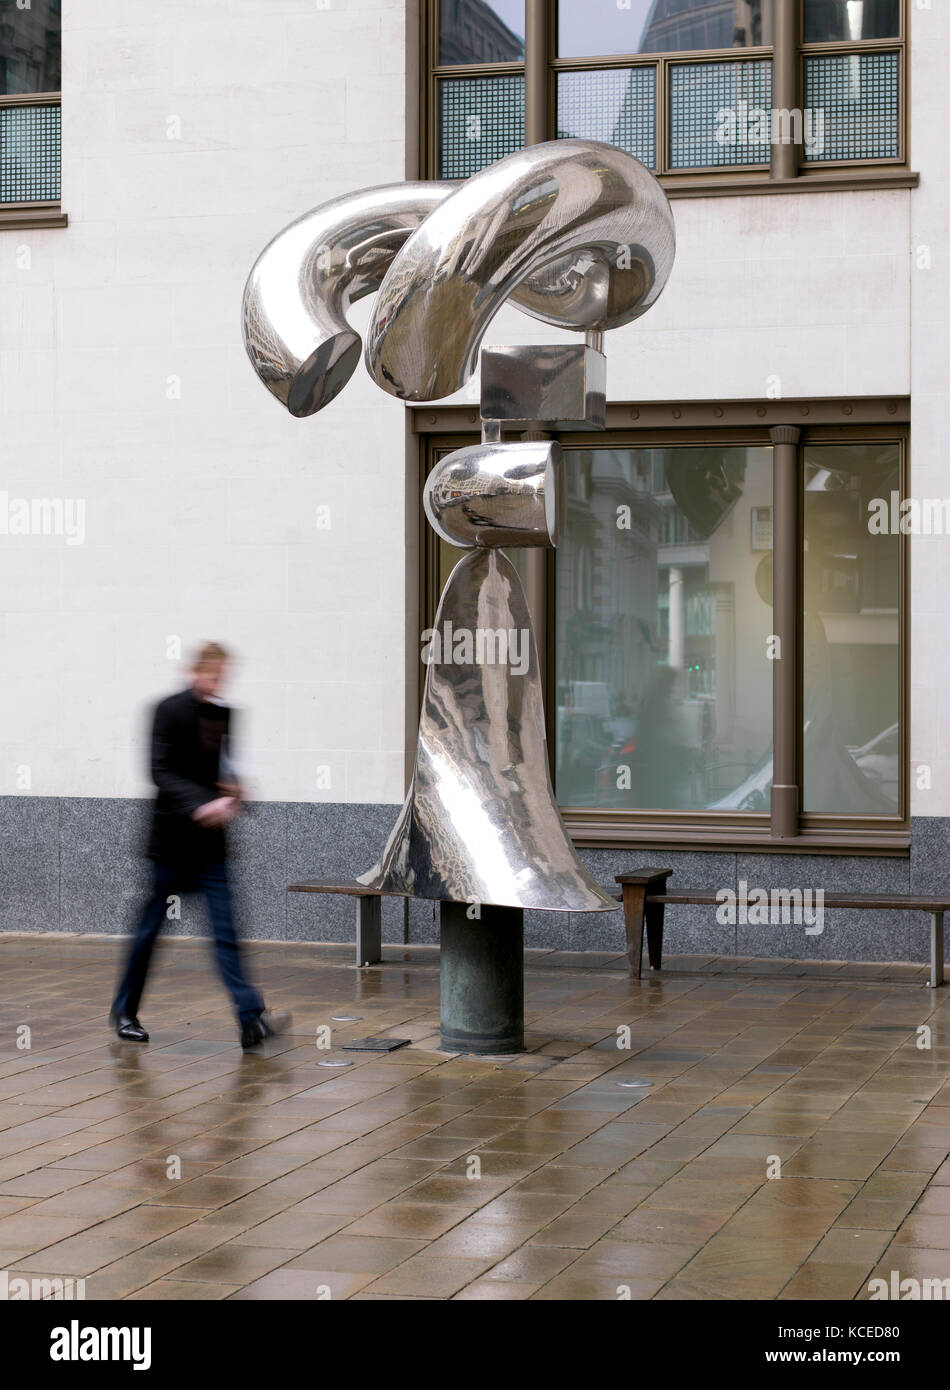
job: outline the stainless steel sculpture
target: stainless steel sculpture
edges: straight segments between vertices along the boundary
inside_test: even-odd
[[[451,191],[453,184],[429,182],[384,185],[341,197],[311,210],[277,235],[260,255],[253,268],[244,293],[243,320],[245,346],[258,376],[294,417],[306,417],[320,410],[338,395],[358,365],[362,341],[346,322],[348,306],[379,288],[397,250],[426,217]]]
[[[423,500],[427,519],[441,539],[458,548],[547,545],[556,547],[560,532],[559,506],[563,500],[561,447],[553,440],[505,443],[484,443],[459,449],[441,460],[430,473],[424,488]]]
[[[366,886],[449,904],[481,903],[493,910],[532,908],[578,911],[617,910],[582,866],[564,827],[549,778],[538,655],[519,573],[499,546],[555,546],[559,536],[560,450],[555,442],[503,442],[503,424],[595,428],[604,424],[603,332],[635,320],[655,303],[673,266],[674,232],[669,203],[655,178],[630,154],[596,142],[565,140],[531,147],[491,165],[459,186],[438,183],[395,185],[363,191],[311,211],[275,238],[253,268],[243,300],[245,344],[257,374],[293,415],[308,416],[333,400],[355,369],[360,340],[345,318],[350,303],[378,288],[364,353],[369,373],[384,390],[408,400],[434,400],[457,390],[473,374],[485,329],[508,298],[536,319],[587,334],[584,346],[510,349],[491,356],[482,403],[483,442],[444,458],[428,479],[424,501],[429,522],[443,539],[468,551],[449,577],[427,645],[427,670],[414,773],[404,806],[379,864],[359,880]]]
[[[461,388],[475,370],[479,346],[488,324],[509,296],[535,317],[563,328],[601,332],[627,324],[647,311],[662,292],[674,259],[674,231],[669,203],[657,180],[637,159],[612,146],[581,140],[564,140],[533,146],[493,164],[467,180],[432,211],[398,251],[380,287],[367,337],[365,356],[368,370],[381,388],[408,400],[436,400]]]
[[[540,676],[532,627],[520,579],[510,560],[499,549],[476,546],[457,564],[445,588],[432,632],[413,779],[407,799],[379,865],[359,880],[366,886],[444,901],[567,911],[594,911],[617,908],[585,872],[564,829],[549,780]]]
[[[436,399],[467,380],[485,327],[506,297],[535,318],[565,329],[604,330],[628,323],[655,303],[673,264],[674,232],[668,201],[654,177],[630,155],[596,142],[566,140],[532,147],[496,163],[464,183],[424,182],[384,185],[337,198],[307,213],[278,234],[259,256],[244,291],[244,342],[257,375],[294,416],[309,416],[329,404],[345,385],[357,365],[360,340],[345,318],[350,305],[384,285],[367,344],[368,368],[382,388],[412,399]],[[444,205],[444,216],[433,226],[432,215]],[[392,264],[404,245],[408,256]]]

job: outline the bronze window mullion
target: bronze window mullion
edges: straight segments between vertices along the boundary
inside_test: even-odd
[[[447,65],[433,65],[432,72],[435,77],[469,77],[503,75],[516,75],[524,71],[526,65],[521,62],[498,62],[490,63]]]
[[[41,93],[7,94],[0,95],[0,106],[11,107],[20,107],[38,105],[61,105],[61,92]]]
[[[816,41],[800,45],[801,53],[808,56],[841,55],[859,54],[867,52],[903,50],[904,46],[903,40],[897,37],[886,39]]]
[[[525,0],[525,146],[539,144],[553,138],[549,86],[551,30],[551,7],[547,0]],[[527,549],[525,556],[525,583],[526,597],[534,625],[545,709],[549,709],[551,704],[548,680],[548,654],[552,647],[549,630],[548,590],[549,586],[549,552],[545,549]]]
[[[656,152],[656,172],[658,176],[668,171],[670,166],[670,158],[668,146],[669,119],[668,104],[669,100],[668,87],[668,71],[666,58],[661,56],[657,59],[655,69],[655,130]]]
[[[798,836],[801,805],[801,682],[802,660],[801,625],[801,494],[798,444],[802,430],[796,425],[778,425],[769,430],[773,445],[773,634],[780,646],[773,656],[773,775],[771,797],[771,834],[779,840]]]
[[[548,83],[550,40],[550,7],[547,0],[525,0],[525,146],[544,142],[551,138],[548,93]]]
[[[801,109],[800,82],[799,35],[801,31],[801,0],[773,0],[774,8],[773,27],[772,110]],[[788,143],[771,143],[770,177],[774,179],[790,179],[798,176],[799,150],[793,140]]]
[[[551,65],[558,72],[583,71],[640,66],[654,63],[662,58],[668,61],[691,64],[703,61],[716,62],[762,59],[772,56],[772,49],[769,44],[739,48],[684,50],[667,53],[648,52],[577,58],[554,58]]]

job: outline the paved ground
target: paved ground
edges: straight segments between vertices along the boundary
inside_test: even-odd
[[[86,1278],[86,1298],[263,1299],[391,1298],[617,1299],[621,1284],[637,1299],[865,1297],[868,1277],[950,1278],[950,994],[924,990],[925,968],[672,959],[662,976],[631,983],[616,956],[528,953],[528,1052],[513,1058],[477,1059],[438,1051],[438,965],[432,948],[387,948],[387,963],[357,972],[348,947],[255,943],[248,949],[271,1006],[294,1010],[294,1033],[243,1056],[204,941],[164,942],[142,1016],[153,1035],[148,1047],[117,1043],[104,1024],[119,948],[104,938],[0,935],[0,1271]],[[388,1032],[413,1039],[411,1046],[385,1056],[350,1052],[348,1069],[323,1068],[348,1038]],[[330,1026],[334,1051],[316,1049],[317,1029]],[[358,1022],[334,1023],[338,1013],[359,1013]]]

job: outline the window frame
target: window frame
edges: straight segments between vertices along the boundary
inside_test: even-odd
[[[556,53],[556,0],[545,0],[550,9],[544,60],[548,138],[555,138],[558,73],[649,66],[656,68],[656,175],[670,197],[706,196],[734,193],[839,190],[846,188],[915,187],[920,179],[909,166],[909,0],[900,0],[900,36],[893,39],[849,40],[804,44],[804,6],[801,0],[788,0],[795,8],[793,59],[797,99],[789,103],[774,86],[785,54],[779,24],[774,25],[773,45],[651,54],[619,54],[560,59]],[[805,58],[876,51],[898,52],[898,154],[879,158],[806,161],[799,147],[791,164],[774,157],[775,151],[787,151],[787,147],[771,146],[769,162],[670,169],[669,68],[678,63],[713,62],[772,59],[774,108],[803,108]],[[438,64],[439,0],[427,0],[420,6],[423,88],[420,112],[420,164],[424,178],[439,179],[439,80],[449,76],[468,77],[523,73],[532,65],[531,26],[526,24],[525,61],[515,63],[447,65]]]
[[[617,55],[612,58],[572,59],[550,58],[549,128],[556,130],[557,110],[557,78],[561,72],[585,72],[648,66],[656,70],[656,123],[655,140],[658,166],[652,171],[664,183],[695,175],[723,175],[734,177],[738,174],[768,173],[769,161],[673,168],[670,163],[672,123],[670,117],[671,86],[669,73],[672,67],[729,62],[772,60],[774,48],[770,45],[738,49],[734,48],[641,55]]]
[[[20,227],[31,227],[39,229],[65,227],[68,223],[67,215],[62,212],[62,197],[55,200],[25,200],[10,202],[0,202],[0,231]],[[15,94],[0,94],[0,108],[21,108],[33,106],[56,106],[62,111],[62,89],[54,92],[46,92]],[[62,171],[62,153],[60,149],[60,183]],[[60,39],[62,42],[62,23],[60,29]]]
[[[560,808],[575,845],[608,849],[653,848],[697,850],[738,849],[745,852],[905,854],[910,840],[910,764],[909,537],[899,536],[898,611],[898,710],[900,753],[898,809],[893,816],[812,813],[802,810],[803,769],[802,724],[804,698],[801,640],[802,618],[803,490],[799,485],[796,525],[798,541],[798,639],[795,659],[798,810],[797,835],[780,835],[771,812],[647,811],[610,808]],[[899,487],[902,497],[911,495],[909,471],[909,402],[857,401],[782,402],[784,411],[753,403],[684,403],[680,406],[610,404],[606,431],[557,435],[564,449],[641,448],[712,444],[773,447],[773,469],[776,456],[770,430],[774,424],[793,422],[802,431],[795,450],[800,485],[805,446],[856,443],[897,443],[899,451]],[[464,406],[411,411],[414,428],[420,439],[420,480],[418,510],[420,533],[419,613],[420,632],[433,624],[438,600],[438,548],[422,508],[422,485],[439,455],[479,439],[477,410]],[[556,732],[554,702],[548,696],[556,687],[555,551],[544,550],[547,619],[541,644],[549,763],[553,769]],[[773,488],[773,519],[780,526],[778,488]],[[419,661],[419,701],[426,670]],[[773,748],[775,739],[776,697],[773,687]],[[842,418],[859,415],[856,424]]]
[[[896,52],[898,56],[898,155],[857,160],[813,161],[805,169],[839,170],[845,168],[906,167],[908,155],[908,96],[909,66],[907,59],[910,5],[904,0],[899,0],[899,36],[883,39],[805,41],[805,1],[801,0],[798,7],[797,67],[798,73],[798,89],[804,100],[806,59],[815,56],[848,56],[876,52]]]

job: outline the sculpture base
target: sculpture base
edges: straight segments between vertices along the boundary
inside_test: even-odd
[[[524,1045],[524,958],[523,909],[482,905],[480,919],[470,920],[466,903],[441,902],[440,907],[441,1022],[441,1044],[445,1051],[491,1054],[523,1051]]]

